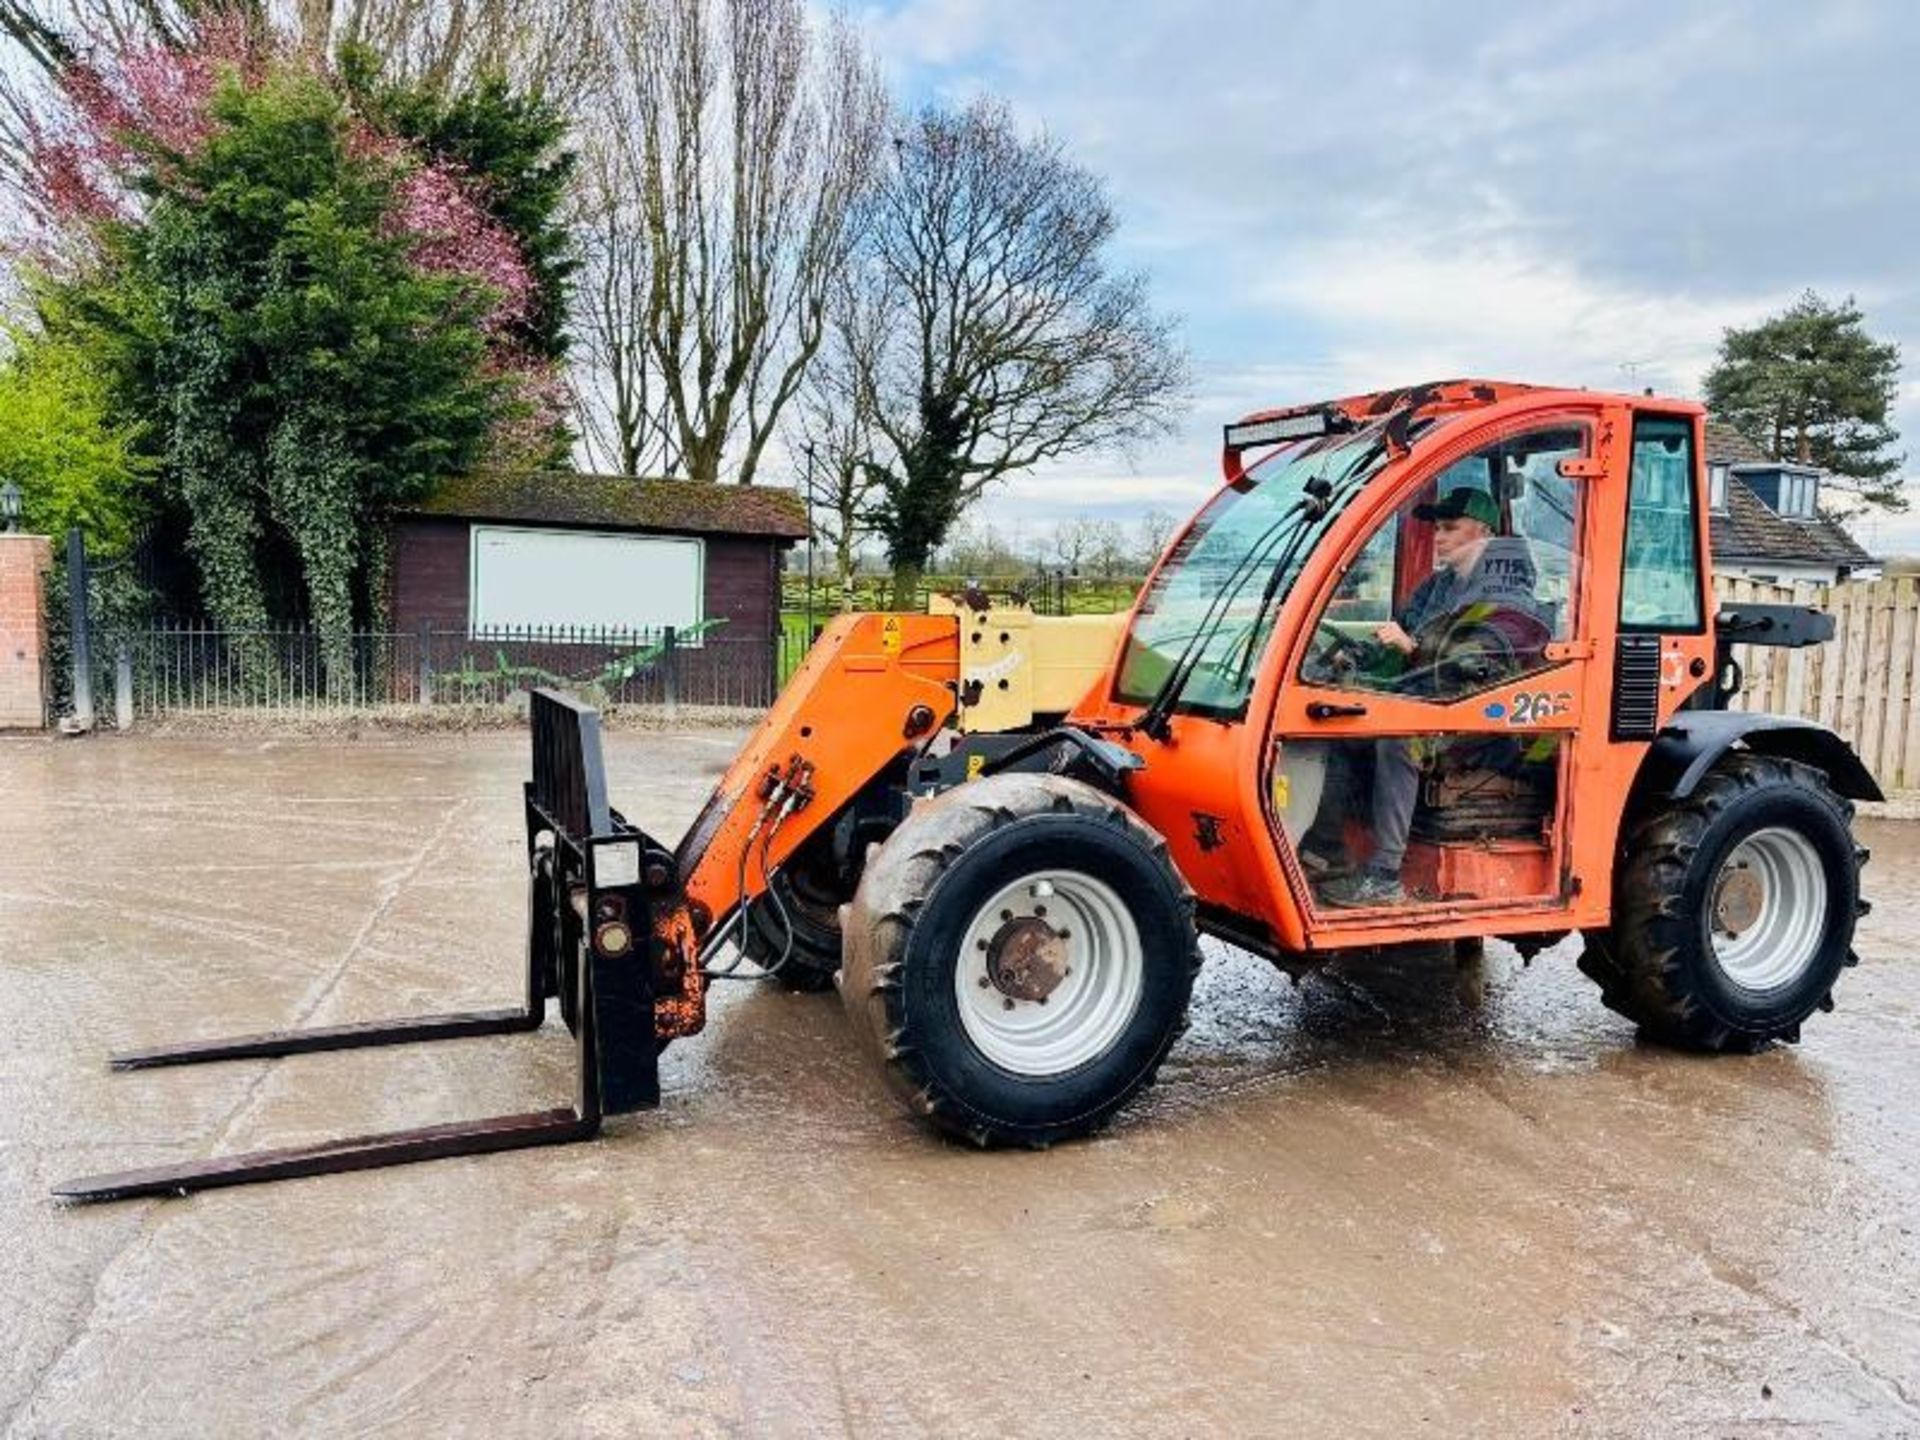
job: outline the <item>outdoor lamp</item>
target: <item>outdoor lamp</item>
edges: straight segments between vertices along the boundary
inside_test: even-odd
[[[22,493],[17,484],[9,480],[0,489],[0,532],[11,533],[17,531],[22,511]]]

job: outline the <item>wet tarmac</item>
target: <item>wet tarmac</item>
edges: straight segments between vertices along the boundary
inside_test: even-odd
[[[557,1021],[538,1035],[123,1076],[105,1072],[106,1051],[229,1032],[513,1001],[519,960],[522,734],[394,740],[0,742],[0,1435],[503,1435],[1920,1434],[1920,824],[1866,821],[1872,914],[1832,1015],[1814,1017],[1801,1047],[1710,1061],[1644,1047],[1606,1011],[1562,947],[1526,967],[1494,946],[1476,1005],[1441,962],[1334,969],[1295,987],[1260,961],[1215,948],[1196,995],[1193,1024],[1152,1093],[1104,1137],[1038,1154],[976,1154],[939,1141],[899,1111],[853,1053],[837,1000],[736,985],[720,996],[707,1034],[667,1052],[663,1109],[613,1121],[599,1143],[153,1201],[63,1210],[47,1190],[71,1175],[564,1102],[570,1057]],[[670,838],[684,827],[739,737],[709,732],[610,736],[615,803]]]

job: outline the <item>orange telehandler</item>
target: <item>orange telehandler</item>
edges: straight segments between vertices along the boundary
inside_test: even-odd
[[[1684,402],[1493,382],[1451,381],[1260,413],[1225,428],[1224,483],[1173,540],[1127,617],[1043,618],[967,596],[927,614],[846,614],[829,625],[676,848],[655,840],[608,805],[596,715],[561,695],[536,693],[526,812],[529,908],[525,1003],[508,1010],[202,1042],[119,1058],[125,1068],[536,1028],[555,997],[579,1048],[579,1094],[561,1109],[96,1178],[61,1187],[72,1200],[161,1193],[581,1138],[606,1114],[658,1103],[657,1049],[702,1029],[706,991],[721,976],[760,976],[808,990],[837,984],[859,1035],[906,1103],[940,1128],[980,1144],[1042,1145],[1093,1131],[1149,1084],[1182,1025],[1206,933],[1300,973],[1341,950],[1500,936],[1529,955],[1576,931],[1602,1000],[1659,1042],[1718,1052],[1794,1040],[1846,968],[1861,897],[1851,801],[1882,798],[1874,780],[1839,736],[1807,721],[1727,708],[1741,684],[1733,644],[1807,646],[1832,637],[1830,619],[1792,606],[1713,606],[1701,408]]]

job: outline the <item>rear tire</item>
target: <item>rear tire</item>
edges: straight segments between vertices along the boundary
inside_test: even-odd
[[[1798,1041],[1802,1022],[1817,1008],[1832,1009],[1831,991],[1842,969],[1853,961],[1850,948],[1859,902],[1858,872],[1867,855],[1851,838],[1851,805],[1832,790],[1821,772],[1803,764],[1737,752],[1720,759],[1691,795],[1625,825],[1612,931],[1591,933],[1579,967],[1600,986],[1607,1007],[1638,1023],[1646,1037],[1683,1048],[1708,1051],[1752,1051],[1773,1040]]]
[[[1043,1146],[1097,1130],[1152,1080],[1183,1024],[1199,957],[1192,896],[1173,866],[1163,840],[1122,803],[1078,781],[1043,774],[1005,774],[966,784],[916,811],[872,856],[846,917],[842,994],[857,1036],[907,1105],[942,1129],[979,1145]]]

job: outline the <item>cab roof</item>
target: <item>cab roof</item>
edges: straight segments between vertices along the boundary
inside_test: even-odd
[[[1389,426],[1389,441],[1398,451],[1409,447],[1415,423],[1488,407],[1524,396],[1564,396],[1588,402],[1606,400],[1632,404],[1656,403],[1661,408],[1690,414],[1703,411],[1699,403],[1641,394],[1633,396],[1502,380],[1465,378],[1441,380],[1335,399],[1257,411],[1226,427],[1225,446],[1230,455],[1242,450],[1308,434],[1334,432],[1385,419]]]

